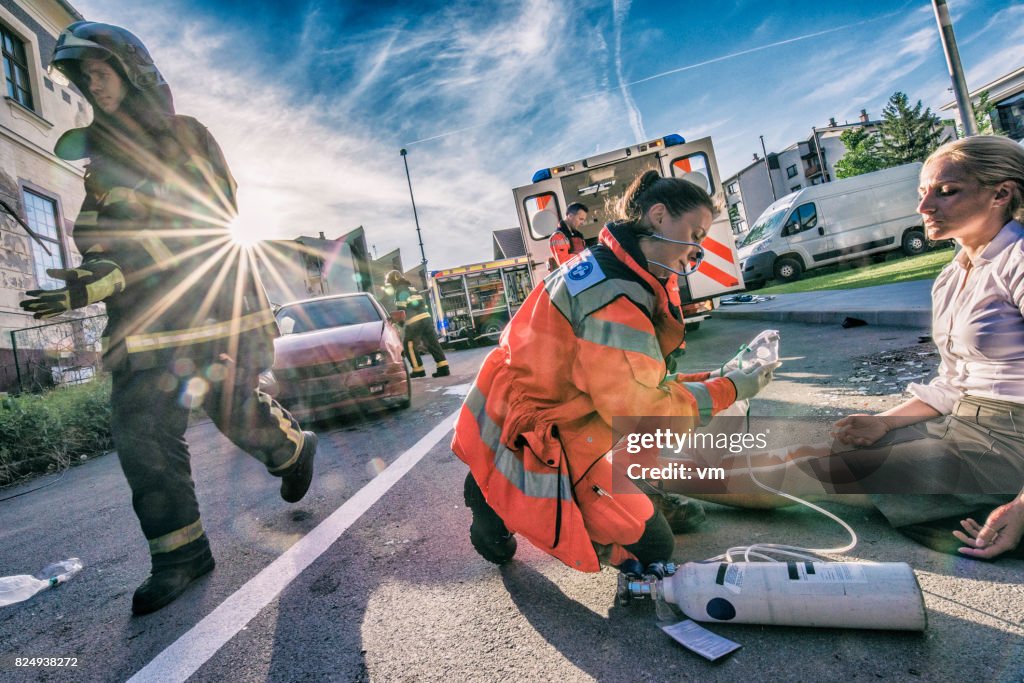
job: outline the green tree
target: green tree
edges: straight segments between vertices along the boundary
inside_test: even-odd
[[[936,148],[947,139],[943,138],[940,118],[927,108],[922,112],[922,103],[919,99],[915,106],[911,107],[906,94],[898,91],[892,95],[883,111],[882,121],[879,127],[879,135],[882,158],[886,167],[895,166],[923,160]]]
[[[846,130],[840,136],[840,140],[845,147],[845,152],[841,159],[835,163],[835,174],[838,179],[847,178],[883,169],[887,167],[880,153],[878,135],[868,132],[863,126]]]
[[[994,131],[991,115],[995,108],[995,104],[989,100],[990,93],[987,90],[982,92],[978,96],[978,102],[972,106],[973,113],[978,134],[985,135],[998,134]],[[966,134],[962,125],[958,123],[956,127],[959,135],[962,137]]]

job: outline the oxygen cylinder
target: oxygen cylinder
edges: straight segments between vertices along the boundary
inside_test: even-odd
[[[697,621],[727,623],[923,631],[927,625],[923,596],[911,567],[907,563],[790,562],[691,562],[678,567],[677,572],[659,581],[661,597],[679,607],[686,616]]]

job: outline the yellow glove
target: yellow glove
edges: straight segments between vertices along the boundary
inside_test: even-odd
[[[32,290],[25,293],[30,298],[20,302],[21,309],[34,314],[35,319],[50,318],[73,309],[80,308],[103,300],[125,288],[125,281],[121,268],[111,261],[93,261],[74,269],[47,269],[47,274],[54,278],[65,281],[67,286],[54,290]]]

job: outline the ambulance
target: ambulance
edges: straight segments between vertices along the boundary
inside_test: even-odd
[[[683,178],[707,190],[718,205],[725,206],[720,177],[710,136],[687,143],[680,135],[673,134],[617,150],[539,170],[533,176],[532,183],[513,190],[521,230],[529,261],[530,274],[534,285],[540,284],[550,271],[548,242],[567,206],[578,201],[588,208],[587,222],[579,228],[589,246],[596,244],[599,230],[614,217],[614,208],[632,181],[647,170],[656,170],[664,177]],[[744,290],[744,285],[728,213],[723,209],[716,218],[703,244],[705,257],[698,271],[680,280],[680,292],[687,329],[694,329],[713,311],[715,299],[726,293]]]

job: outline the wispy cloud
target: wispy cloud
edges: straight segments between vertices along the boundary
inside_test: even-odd
[[[646,138],[641,114],[630,93],[629,86],[625,81],[622,59],[622,37],[624,25],[628,17],[631,1],[627,0],[613,0],[614,41],[614,59],[616,75],[623,101],[626,106],[631,127],[635,141],[639,142]]]

